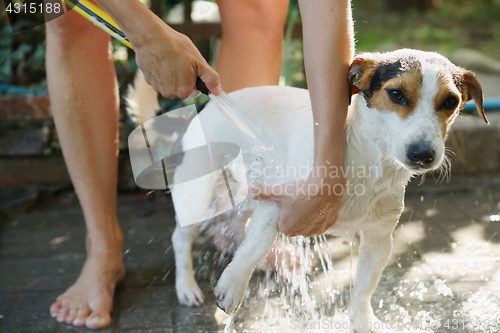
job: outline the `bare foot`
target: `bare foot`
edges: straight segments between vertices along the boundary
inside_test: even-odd
[[[113,299],[115,287],[117,282],[123,279],[125,271],[124,267],[122,250],[120,241],[114,241],[115,246],[109,246],[107,251],[103,254],[95,253],[98,251],[88,251],[89,254],[85,262],[79,277],[76,282],[51,305],[50,310],[51,316],[56,318],[58,322],[64,322],[78,326],[86,326],[90,328],[101,328],[107,326],[111,321],[110,313],[113,305]],[[101,248],[108,248],[102,244],[107,242],[103,241],[100,245]],[[89,249],[90,241],[87,245]]]

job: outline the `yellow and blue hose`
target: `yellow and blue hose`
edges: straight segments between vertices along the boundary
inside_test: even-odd
[[[61,0],[64,4],[84,17],[106,32],[119,41],[130,48],[132,47],[128,39],[118,26],[109,15],[100,8],[91,2],[87,0]]]
[[[64,4],[84,17],[122,43],[132,49],[133,49],[128,39],[111,17],[99,7],[87,0],[61,0]],[[210,92],[206,86],[198,76],[196,83],[197,89],[207,96]]]

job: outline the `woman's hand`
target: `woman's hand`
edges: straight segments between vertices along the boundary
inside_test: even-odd
[[[271,201],[277,203],[282,208],[278,225],[279,231],[290,237],[301,235],[305,237],[322,234],[335,224],[340,207],[342,197],[345,187],[345,178],[339,178],[315,177],[313,172],[307,179],[280,185],[271,186],[260,184],[255,184],[252,190],[255,199],[261,199]]]
[[[95,0],[99,5],[107,12],[124,32],[136,53],[137,64],[143,73],[146,81],[157,91],[167,98],[177,97],[184,99],[195,96],[199,93],[196,88],[196,80],[198,76],[213,94],[218,95],[222,92],[219,75],[205,60],[189,38],[171,28],[138,0]]]
[[[218,96],[222,91],[219,75],[205,60],[189,38],[186,36],[173,30],[165,24],[162,24],[154,34],[148,38],[148,43],[141,42],[139,45],[132,44],[136,53],[136,60],[138,66],[144,74],[145,81],[166,98],[178,97],[184,99],[197,96],[196,79],[199,76],[211,92]]]

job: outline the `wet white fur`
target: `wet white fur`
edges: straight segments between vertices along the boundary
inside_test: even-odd
[[[366,190],[362,195],[344,194],[339,217],[336,223],[328,232],[339,235],[360,233],[361,241],[350,316],[359,333],[370,332],[368,324],[377,321],[370,305],[371,296],[390,257],[392,246],[392,233],[403,210],[405,186],[413,173],[410,167],[404,165],[407,145],[422,135],[431,141],[436,154],[435,169],[441,163],[444,153],[444,144],[440,124],[435,114],[434,99],[437,90],[439,67],[422,62],[423,68],[422,93],[415,112],[406,119],[400,118],[397,114],[369,108],[363,96],[355,95],[349,109],[345,166],[361,166],[372,171],[371,177],[353,179],[351,171],[347,173],[347,182],[353,185],[362,184]],[[313,119],[308,91],[289,87],[265,86],[244,89],[230,94],[237,104],[251,115],[286,153],[288,158],[285,165],[297,168],[310,164],[313,159]],[[219,306],[228,313],[235,310],[242,301],[248,282],[255,267],[266,257],[276,238],[279,207],[270,202],[259,202],[256,206],[244,240],[218,282],[215,291]],[[198,225],[181,228],[178,224],[172,237],[176,263],[176,288],[180,303],[187,305],[197,305],[202,296],[194,278],[191,255],[191,244]],[[209,103],[199,115],[208,141],[236,142],[244,149],[248,147],[237,131],[231,130],[227,120],[213,103]],[[200,199],[212,191],[214,184],[209,180],[205,185],[183,194],[186,205],[199,204],[209,204]],[[182,145],[188,146],[193,134],[189,128]],[[284,178],[269,182],[282,183],[294,180]]]
[[[361,195],[344,195],[338,221],[328,232],[340,235],[360,233],[361,237],[358,268],[352,302],[351,317],[356,321],[359,332],[368,332],[362,322],[375,322],[370,303],[370,299],[390,255],[392,246],[392,232],[403,209],[404,189],[412,173],[397,163],[391,153],[392,145],[389,124],[394,121],[392,115],[368,108],[363,98],[354,97],[351,105],[347,135],[346,167],[363,167],[373,174],[369,178],[353,178],[352,172],[347,172],[347,182],[354,187],[360,183],[366,191]],[[257,120],[272,137],[273,141],[284,149],[288,156],[287,166],[301,167],[310,166],[313,158],[313,121],[308,91],[289,87],[268,86],[240,90],[229,95]],[[252,272],[256,265],[266,257],[276,238],[279,209],[274,203],[260,202],[256,207],[243,242],[236,252],[234,258],[222,275],[214,291],[222,309],[229,313],[235,310],[242,300]],[[213,124],[213,126],[204,126],[205,135],[213,141],[225,141],[238,143],[245,150],[245,143],[237,132],[216,130],[227,126],[226,119],[214,105],[209,103],[200,115],[204,124]],[[177,266],[177,279],[181,281],[191,281],[192,269],[183,269],[189,267],[184,262]],[[207,193],[202,189],[197,188],[185,195],[186,206],[191,205]],[[196,288],[187,284],[181,287],[176,284],[183,294],[186,289]],[[197,229],[197,224],[183,228],[177,226],[176,231],[182,229]],[[185,250],[175,246],[177,234],[173,236],[175,252]],[[274,182],[284,183],[295,179],[282,178]],[[208,192],[214,184],[206,184]],[[189,129],[184,138],[191,138]]]

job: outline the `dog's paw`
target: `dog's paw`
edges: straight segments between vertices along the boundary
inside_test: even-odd
[[[180,304],[188,306],[199,306],[202,302],[204,297],[201,290],[195,281],[189,282],[184,281],[176,282],[176,291],[178,299]]]
[[[383,322],[378,319],[373,313],[373,311],[370,306],[366,306],[356,307],[351,307],[350,312],[350,319],[353,326],[355,332],[360,333],[390,333],[390,331],[386,331]]]
[[[247,280],[232,277],[224,272],[219,280],[214,292],[216,299],[217,306],[222,310],[228,314],[232,314],[237,310],[240,305],[242,301],[248,284]]]

